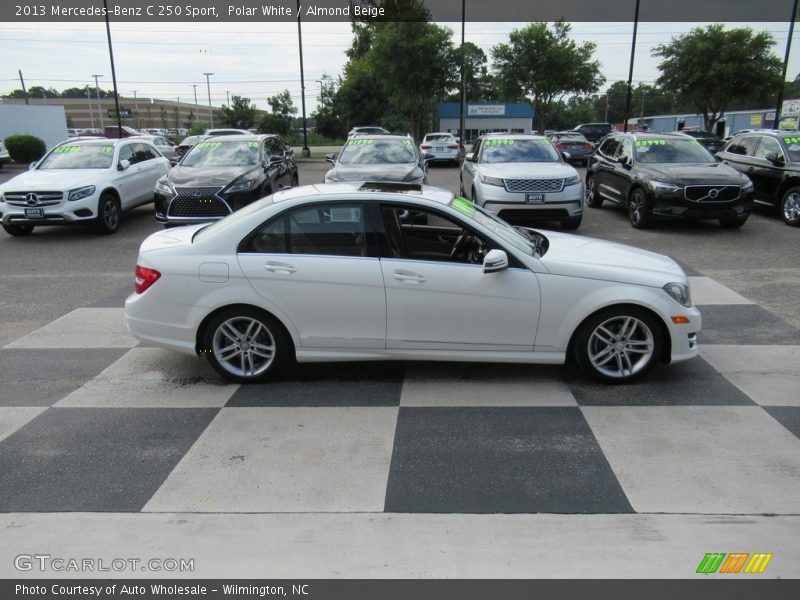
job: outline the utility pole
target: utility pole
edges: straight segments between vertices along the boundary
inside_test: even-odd
[[[194,88],[194,102],[195,106],[196,106],[198,102],[197,97],[197,92],[196,88],[198,87],[198,84],[190,84],[190,86]]]
[[[138,109],[137,90],[133,90],[134,98],[135,110],[137,122],[137,129],[141,130],[140,118]]]
[[[226,91],[226,95],[227,99],[226,105],[229,109],[230,107],[230,91]]]
[[[104,122],[102,112],[102,108],[100,100],[99,88],[98,79],[104,75],[95,75],[97,74],[91,76],[95,79],[96,95],[97,102],[99,115],[100,129],[104,129]]]
[[[215,74],[207,72],[203,74],[207,77],[207,84],[208,102],[210,118],[210,129],[214,127],[213,115],[213,111],[211,103],[210,92],[210,76]]]
[[[299,57],[301,81],[301,99],[302,109],[303,131],[303,140],[302,157],[310,157],[310,150],[307,141],[307,127],[306,114],[305,97],[304,74],[303,59],[302,40],[301,19],[300,0],[297,0],[297,15],[298,37]]]
[[[107,0],[103,0],[103,3],[105,11],[105,19],[109,56],[112,76],[112,80],[114,95],[114,103],[118,128],[118,136],[122,138],[122,125],[117,82],[116,77],[115,66],[110,28],[110,24],[108,12]]]
[[[29,99],[22,73],[20,68],[20,70],[18,70],[20,80],[23,92],[25,97],[25,102],[27,106],[29,103]]]
[[[466,144],[465,119],[466,101],[466,78],[465,67],[466,63],[465,48],[465,0],[462,1],[461,45],[462,54],[461,73],[461,101],[460,106],[459,139],[460,137],[459,145],[465,148]],[[460,156],[460,148],[459,153]]]
[[[609,104],[609,99],[608,92],[606,92],[605,97],[605,120],[606,124],[608,122]]]
[[[624,116],[623,132],[628,132],[628,119],[630,112],[630,107],[632,88],[631,89],[635,54],[639,14],[640,0],[636,0],[635,9],[634,24],[632,42],[628,80],[627,85],[626,106]]]
[[[90,113],[89,117],[91,122],[91,128],[94,129],[95,127],[95,123],[92,104],[89,86],[87,85],[85,89],[89,108],[89,113]]]
[[[176,129],[179,129],[181,125],[181,102],[180,97],[177,97],[178,107],[177,106],[178,112],[177,122],[176,125]]]

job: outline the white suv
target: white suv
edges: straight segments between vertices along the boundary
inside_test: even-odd
[[[532,221],[558,221],[564,229],[577,229],[581,223],[583,208],[583,183],[576,170],[566,162],[568,154],[560,154],[547,137],[529,134],[496,133],[483,135],[475,142],[472,153],[467,154],[461,169],[460,187],[462,195],[470,198],[474,203],[491,211],[510,223],[528,225]]]
[[[101,233],[113,233],[118,229],[122,212],[153,201],[156,181],[170,170],[170,163],[149,141],[136,138],[67,141],[53,148],[27,172],[17,176],[0,186],[0,217],[4,230],[12,236],[30,235],[36,226],[93,223]]]

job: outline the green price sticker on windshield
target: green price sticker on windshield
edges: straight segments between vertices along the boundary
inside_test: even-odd
[[[539,144],[546,145],[550,145],[551,143],[549,139],[541,139],[540,141],[539,139]]]
[[[800,137],[786,137],[788,138],[783,138],[785,144],[795,144],[800,143]]]
[[[514,140],[512,139],[488,139],[484,142],[486,146],[495,146],[514,145]]]
[[[635,142],[636,147],[640,147],[659,146],[667,144],[666,140],[639,140]]]
[[[475,205],[467,199],[461,196],[456,196],[453,200],[451,204],[452,208],[453,208],[464,214],[468,216],[472,216],[476,211]]]
[[[100,150],[102,154],[103,153],[113,153],[114,149],[113,146],[101,146]]]
[[[73,153],[81,151],[82,147],[80,146],[61,146],[53,150],[53,154],[60,154]]]
[[[247,147],[254,148],[258,148],[259,144],[258,142],[247,142]]]
[[[221,146],[221,142],[201,142],[197,144],[196,143],[196,147],[201,148],[216,148]]]
[[[354,139],[349,142],[350,145],[366,145],[373,144],[375,140],[369,139]]]

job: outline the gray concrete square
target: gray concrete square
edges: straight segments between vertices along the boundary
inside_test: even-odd
[[[702,329],[698,334],[698,339],[701,346],[713,344],[736,345],[774,345],[779,344],[800,345],[800,330],[772,313],[757,305],[706,305],[700,307],[702,318]]]
[[[768,413],[797,437],[800,438],[800,407],[794,406],[775,406],[764,408]]]

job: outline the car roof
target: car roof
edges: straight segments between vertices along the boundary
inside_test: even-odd
[[[66,144],[89,145],[111,145],[116,146],[128,142],[144,141],[148,142],[151,141],[141,136],[129,136],[131,137],[119,138],[93,137],[89,138],[72,138],[65,140],[60,145]]]
[[[631,138],[635,140],[662,139],[672,139],[677,140],[686,139],[686,137],[691,137],[679,132],[665,133],[641,132],[613,132],[607,137],[624,137]]]
[[[317,194],[328,196],[328,198],[320,198],[320,201],[337,201],[341,198],[333,198],[329,196],[343,196],[349,199],[370,200],[385,200],[394,198],[400,200],[410,197],[421,198],[436,202],[443,205],[449,204],[456,195],[447,190],[433,186],[416,184],[406,184],[390,182],[360,182],[344,182],[316,184],[282,190],[276,193],[272,197],[275,203]]]
[[[496,132],[495,132],[489,132],[491,133],[486,133],[479,137],[485,138],[498,137],[516,139],[547,139],[547,136],[541,134],[525,133]]]
[[[222,142],[227,142],[265,140],[263,139],[278,137],[273,134],[235,134],[237,135],[214,136],[203,136],[207,141]]]
[[[407,135],[403,134],[396,134],[386,133],[384,134],[360,134],[358,139],[410,139]],[[348,140],[348,144],[353,140]]]

